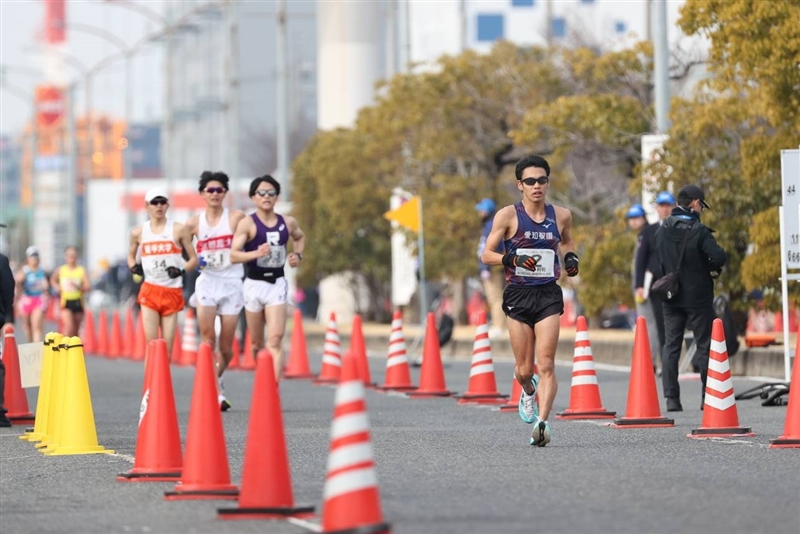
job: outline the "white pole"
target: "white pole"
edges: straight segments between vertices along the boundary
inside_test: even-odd
[[[125,110],[126,132],[127,145],[124,149],[123,194],[124,196],[124,206],[126,217],[126,225],[125,232],[126,240],[129,231],[135,225],[130,197],[131,193],[130,189],[132,178],[133,159],[131,138],[133,110],[133,56],[129,51],[125,57]]]
[[[669,84],[669,55],[667,21],[667,9],[666,0],[652,0],[656,3],[653,11],[654,23],[654,75],[656,120],[659,133],[665,133],[669,128],[670,89]]]
[[[785,233],[784,225],[785,221],[784,216],[784,207],[779,205],[779,220],[781,237],[780,240],[781,262],[781,276],[783,337],[785,380],[790,381],[791,368],[790,364],[789,321],[788,280],[788,271],[786,258]]]
[[[419,280],[420,307],[421,315],[421,324],[424,329],[428,309],[426,285],[425,266],[424,243],[423,216],[423,208],[421,195],[419,196],[418,209],[419,226],[418,239]]]
[[[279,0],[277,20],[277,96],[276,100],[277,106],[276,112],[277,162],[277,180],[282,183],[282,198],[286,201],[290,201],[291,188],[289,168],[289,138],[288,115],[288,95],[287,91],[288,83],[288,71],[286,58],[287,42],[286,17],[286,0]]]

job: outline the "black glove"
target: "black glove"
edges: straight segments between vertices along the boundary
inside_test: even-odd
[[[579,260],[577,255],[573,252],[567,252],[564,257],[565,269],[569,277],[573,277],[579,274]]]
[[[518,255],[508,252],[503,257],[502,261],[503,265],[511,269],[515,269],[517,267],[521,267],[530,270],[535,270],[538,260],[537,258],[527,255]]]
[[[130,270],[133,275],[137,275],[142,276],[144,275],[143,268],[142,264],[136,264],[130,268]]]
[[[166,272],[168,276],[172,279],[178,278],[179,277],[183,274],[183,270],[178,268],[174,266],[170,266],[166,268]]]

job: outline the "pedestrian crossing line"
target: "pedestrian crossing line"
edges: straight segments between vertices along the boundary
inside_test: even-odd
[[[297,518],[289,517],[286,521],[302,528],[304,528],[313,532],[322,532],[322,528],[319,524],[309,521]]]
[[[724,443],[734,445],[745,445],[758,448],[768,449],[770,445],[767,443],[757,443],[750,441],[738,439],[731,438],[711,437],[703,437],[693,436],[693,438],[699,441],[700,440],[712,441],[720,443]]]
[[[135,457],[131,455],[116,453],[109,455],[111,456],[120,458],[127,461],[132,464],[135,462]]]

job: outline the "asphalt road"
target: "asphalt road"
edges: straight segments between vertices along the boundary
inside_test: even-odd
[[[800,529],[800,449],[774,450],[766,446],[783,431],[786,407],[762,407],[758,399],[737,402],[741,423],[758,433],[754,438],[694,440],[685,436],[701,422],[699,381],[682,382],[684,412],[675,414],[675,428],[621,430],[607,427],[601,422],[552,422],[554,439],[545,449],[528,446],[529,429],[514,412],[504,414],[488,407],[460,406],[451,398],[425,400],[368,390],[367,399],[384,516],[396,533],[469,534],[553,532],[570,533],[799,533]],[[172,488],[172,483],[119,483],[114,476],[131,468],[135,446],[143,369],[141,363],[89,357],[87,363],[99,443],[117,454],[44,458],[30,443],[16,439],[24,428],[0,429],[0,530],[3,534],[30,533],[300,533],[318,528],[320,517],[297,523],[274,521],[219,521],[215,508],[235,505],[229,501],[164,501],[163,492]],[[296,504],[313,504],[321,511],[334,388],[303,381],[283,381],[280,387]],[[232,481],[239,484],[253,377],[252,372],[232,371],[226,375],[226,388],[234,409],[223,415]],[[624,415],[628,386],[627,372],[600,369],[598,373],[604,407]],[[193,376],[191,368],[171,368],[182,435],[185,439]],[[445,361],[448,388],[463,392],[467,387],[469,361]],[[564,410],[569,403],[570,366],[557,367],[560,388],[554,411]],[[510,390],[512,366],[509,362],[495,362],[500,391]],[[373,381],[382,382],[385,362],[380,354],[370,360]],[[734,379],[737,392],[757,384],[750,380]],[[319,370],[319,353],[311,356],[312,369]],[[36,389],[28,392],[34,410]],[[418,382],[418,369],[412,369],[412,378]]]

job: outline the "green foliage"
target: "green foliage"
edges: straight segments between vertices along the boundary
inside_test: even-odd
[[[618,304],[633,307],[632,280],[632,269],[633,253],[637,237],[627,229],[623,216],[613,222],[599,227],[585,226],[574,228],[573,235],[581,237],[575,241],[585,251],[581,258],[581,281],[579,298],[589,317],[599,316],[603,310]]]

